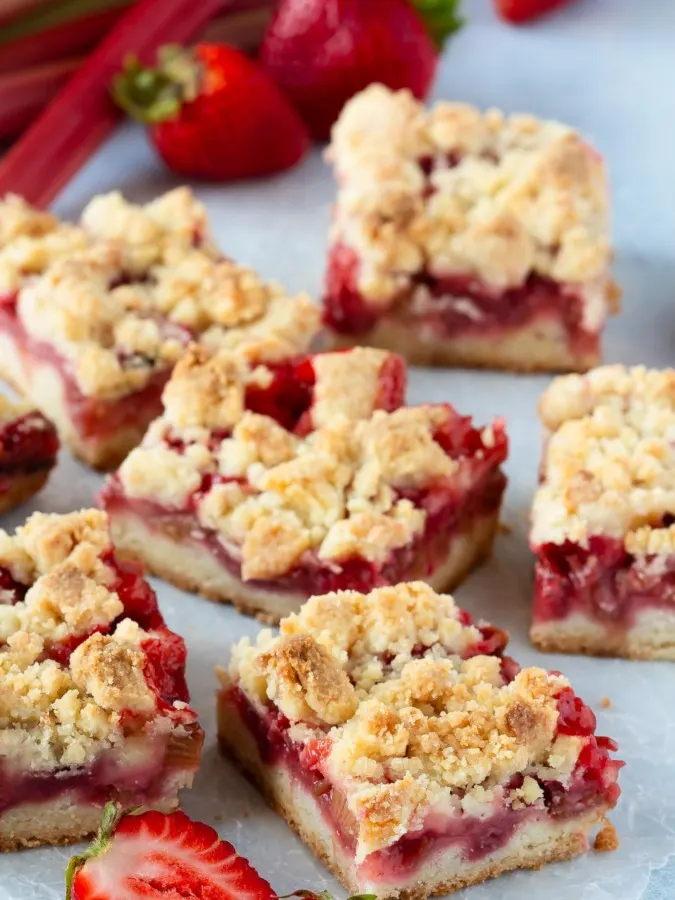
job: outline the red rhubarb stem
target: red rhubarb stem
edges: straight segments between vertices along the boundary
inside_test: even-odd
[[[14,137],[27,127],[43,110],[82,63],[82,57],[75,57],[48,63],[44,65],[30,67],[8,74],[0,74],[0,140]]]
[[[106,138],[119,120],[121,113],[111,100],[109,91],[113,76],[121,67],[126,57],[131,54],[138,56],[142,62],[151,63],[158,46],[169,43],[181,44],[190,40],[223,8],[224,0],[141,0],[120,21],[40,117],[0,162],[0,196],[12,192],[23,195],[27,201],[37,206],[47,206]]]

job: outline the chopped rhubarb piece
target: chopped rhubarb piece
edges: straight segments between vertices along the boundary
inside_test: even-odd
[[[502,656],[503,645],[484,654],[485,634],[503,633],[482,622],[477,625],[451,599],[418,582],[377,589],[366,595],[352,591],[310,598],[298,613],[281,621],[279,636],[263,631],[253,646],[247,638],[233,648],[229,671],[219,670],[218,723],[221,748],[247,772],[273,806],[352,892],[372,894],[379,900],[446,893],[516,868],[536,868],[587,850],[590,831],[618,801],[620,762],[611,757],[617,744],[595,734],[595,718],[562,675],[537,668],[520,668]]]
[[[151,425],[141,445],[129,455],[104,488],[99,500],[110,515],[116,543],[155,574],[216,600],[232,602],[245,611],[273,621],[297,607],[311,594],[341,589],[365,590],[418,576],[443,589],[459,580],[490,551],[506,481],[499,467],[508,453],[503,421],[481,430],[447,404],[402,407],[406,376],[402,360],[394,354],[367,348],[317,354],[280,364],[255,365],[229,353],[193,348],[180,360],[163,394],[164,414]],[[500,632],[484,633],[483,647],[497,650],[505,639]]]
[[[338,346],[356,343],[392,349],[416,364],[471,366],[519,370],[585,370],[599,362],[604,321],[615,309],[618,293],[609,271],[608,190],[604,164],[598,153],[569,126],[524,115],[506,116],[494,109],[484,113],[466,105],[442,102],[426,111],[407,91],[393,92],[377,84],[349,101],[334,129],[331,156],[336,168],[338,191],[324,297],[324,321]]]
[[[672,436],[675,425],[675,371],[607,366],[591,371],[586,377],[572,376],[556,379],[541,398],[540,412],[547,434],[540,483],[533,503],[531,545],[537,557],[531,638],[542,650],[648,659],[675,659],[675,522],[672,489],[675,471]]]
[[[2,531],[0,627],[0,678],[4,695],[12,700],[3,706],[3,728],[13,739],[4,742],[0,767],[0,850],[73,842],[95,832],[103,805],[111,800],[126,808],[139,806],[168,812],[177,806],[179,789],[190,786],[199,764],[203,735],[189,701],[185,678],[186,651],[182,638],[167,629],[157,607],[156,596],[137,574],[116,560],[105,515],[92,509],[61,516],[36,513],[12,537]]]
[[[148,60],[161,45],[167,43],[184,43],[192,37],[222,8],[223,0],[140,0],[122,18],[31,128],[0,161],[0,197],[9,192],[18,193],[37,206],[47,206],[108,135],[119,120],[121,114],[112,101],[109,90],[113,75],[118,71],[129,53]],[[45,155],[44,148],[48,146],[51,152]]]

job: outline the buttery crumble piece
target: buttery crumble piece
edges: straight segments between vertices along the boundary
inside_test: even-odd
[[[473,815],[489,809],[498,791],[512,807],[543,806],[543,793],[536,778],[569,783],[583,739],[555,733],[558,719],[557,696],[569,685],[565,677],[536,668],[523,669],[509,682],[505,681],[499,656],[462,656],[482,638],[478,627],[465,624],[450,595],[439,595],[420,582],[373,590],[368,596],[351,590],[311,598],[298,613],[282,620],[279,636],[264,630],[253,645],[246,637],[233,648],[229,675],[220,674],[224,684],[236,683],[257,708],[266,709],[272,702],[288,720],[292,738],[307,746],[318,739],[326,749],[322,771],[344,792],[358,832],[357,863],[371,853],[389,845],[418,824],[433,805],[444,803],[459,804]],[[505,786],[516,773],[525,777],[511,788]]]
[[[358,276],[358,291],[377,307],[390,305],[418,272],[465,272],[500,290],[523,284],[531,272],[559,281],[590,287],[585,315],[592,320],[597,303],[591,290],[604,279],[609,261],[607,176],[601,159],[570,126],[525,115],[506,116],[494,109],[483,112],[459,103],[440,102],[427,111],[406,90],[394,92],[374,84],[348,102],[335,128],[330,152],[340,183],[333,237],[357,251],[361,265]],[[436,163],[429,185],[423,166],[425,159]]]
[[[460,463],[450,457],[434,439],[434,432],[452,418],[452,409],[441,405],[399,409],[392,413],[376,411],[370,419],[353,422],[343,417],[303,439],[295,438],[269,418],[245,412],[230,434],[213,449],[206,432],[188,431],[194,442],[188,451],[172,447],[170,438],[176,432],[167,420],[155,422],[142,445],[131,453],[117,472],[127,497],[156,500],[178,507],[194,492],[207,472],[247,482],[244,492],[224,490],[217,482],[204,491],[197,505],[197,519],[205,527],[217,527],[222,540],[240,552],[243,579],[270,578],[287,573],[309,548],[317,552],[319,558],[340,560],[356,550],[366,559],[381,560],[392,550],[410,543],[424,528],[427,513],[407,499],[397,499],[397,491],[422,489],[440,479],[451,479],[460,469]]]
[[[620,841],[615,826],[605,817],[601,828],[597,835],[593,844],[593,849],[597,852],[614,852],[620,845]]]
[[[593,534],[620,539],[628,553],[638,556],[672,553],[675,548],[675,527],[664,522],[675,507],[675,453],[671,436],[675,427],[675,370],[649,370],[643,367],[606,366],[593,370],[584,376],[573,375],[556,379],[542,396],[540,410],[542,421],[550,433],[542,466],[542,482],[534,498],[532,542],[535,547],[545,543],[561,544],[568,540],[585,548]]]

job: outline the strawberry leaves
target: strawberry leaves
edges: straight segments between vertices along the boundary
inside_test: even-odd
[[[71,857],[65,872],[66,890],[66,900],[71,900],[73,882],[77,873],[88,860],[98,857],[107,851],[112,836],[116,827],[124,813],[115,803],[109,802],[105,806],[101,823],[97,836],[89,847],[82,854]]]
[[[410,0],[424,22],[438,50],[442,50],[445,43],[449,36],[461,28],[463,24],[463,20],[459,14],[460,0]]]

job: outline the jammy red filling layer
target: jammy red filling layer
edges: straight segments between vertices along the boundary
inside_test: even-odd
[[[504,804],[495,806],[494,814],[480,819],[464,814],[430,816],[424,827],[404,836],[394,844],[369,856],[361,867],[362,874],[372,880],[387,882],[410,879],[425,861],[443,851],[451,849],[459,851],[466,862],[475,862],[505,846],[519,828],[528,820],[550,818],[558,821],[590,813],[594,809],[611,808],[616,804],[620,791],[615,779],[623,763],[610,759],[609,752],[618,749],[611,739],[594,736],[595,718],[591,710],[567,688],[558,696],[559,712],[558,732],[588,739],[573,772],[571,785],[565,787],[557,782],[540,781],[544,794],[545,809],[530,808],[514,809]],[[254,740],[261,758],[267,766],[284,766],[292,779],[313,795],[324,819],[330,826],[344,851],[353,855],[356,847],[357,825],[343,794],[322,774],[322,764],[329,749],[329,741],[317,740],[307,745],[298,745],[289,736],[289,721],[273,706],[261,714],[237,686],[222,691],[218,702],[229,711],[233,709]],[[505,680],[510,680],[517,670],[510,660],[503,669]],[[504,787],[510,791],[522,785],[523,776],[516,776]],[[476,655],[471,649],[466,656]]]
[[[409,499],[414,505],[427,513],[425,528],[410,544],[392,551],[385,562],[374,562],[357,555],[337,561],[320,560],[315,552],[307,552],[288,573],[271,581],[250,580],[246,583],[258,589],[311,595],[349,589],[367,592],[377,587],[430,576],[448,558],[453,538],[482,518],[496,514],[500,506],[506,480],[497,467],[507,455],[507,440],[501,424],[495,425],[493,446],[484,446],[480,432],[473,427],[469,418],[456,416],[433,436],[451,457],[467,467],[467,477],[458,479],[464,485],[470,480],[470,487],[459,489],[453,484],[439,484],[428,489],[399,492],[399,498]],[[226,480],[221,476],[206,476],[183,510],[170,510],[150,501],[133,499],[126,496],[120,478],[116,475],[109,479],[100,496],[101,505],[111,514],[130,512],[142,518],[148,527],[181,543],[194,543],[206,549],[234,577],[241,580],[241,563],[234,551],[228,550],[217,533],[198,525],[195,511],[205,492],[215,483]]]
[[[286,429],[300,436],[306,435],[313,429],[312,412],[315,396],[316,374],[312,355],[307,355],[283,363],[266,365],[272,374],[272,381],[266,386],[247,385],[245,399],[245,406],[247,410],[273,418]],[[403,405],[407,379],[404,359],[392,354],[383,364],[379,374],[379,389],[373,404],[373,409],[392,411]],[[348,354],[352,351],[348,348],[341,352]]]
[[[161,394],[171,372],[169,367],[154,371],[149,375],[147,383],[142,389],[113,400],[91,397],[82,393],[66,359],[49,343],[35,339],[27,331],[17,314],[17,299],[15,295],[2,295],[0,299],[0,334],[4,334],[12,343],[21,360],[26,377],[30,379],[31,370],[34,366],[45,365],[51,368],[62,386],[65,403],[72,423],[82,441],[93,442],[113,437],[119,430],[136,429],[142,433],[154,418],[162,413]],[[119,358],[122,364],[130,367],[151,366],[151,361],[123,355]],[[185,330],[171,327],[186,345],[192,336]]]
[[[587,549],[568,541],[561,545],[546,544],[537,549],[533,616],[535,623],[564,619],[575,614],[583,614],[609,629],[622,631],[631,628],[642,611],[649,609],[675,610],[675,556],[662,557],[648,556],[638,560],[626,551],[621,540],[602,537],[591,537]]]
[[[367,301],[358,289],[359,258],[355,251],[343,244],[337,243],[330,252],[324,299],[324,322],[337,333],[352,336],[365,335],[381,321],[391,317],[416,329],[422,324],[434,330],[440,340],[466,335],[487,336],[521,328],[543,318],[550,318],[562,324],[571,348],[578,353],[594,353],[598,347],[598,333],[585,330],[583,326],[583,300],[576,289],[535,274],[530,275],[521,287],[501,291],[470,275],[463,274],[436,276],[428,272],[415,275],[412,284],[403,291],[385,309]],[[422,307],[418,307],[420,294],[424,297]]]

